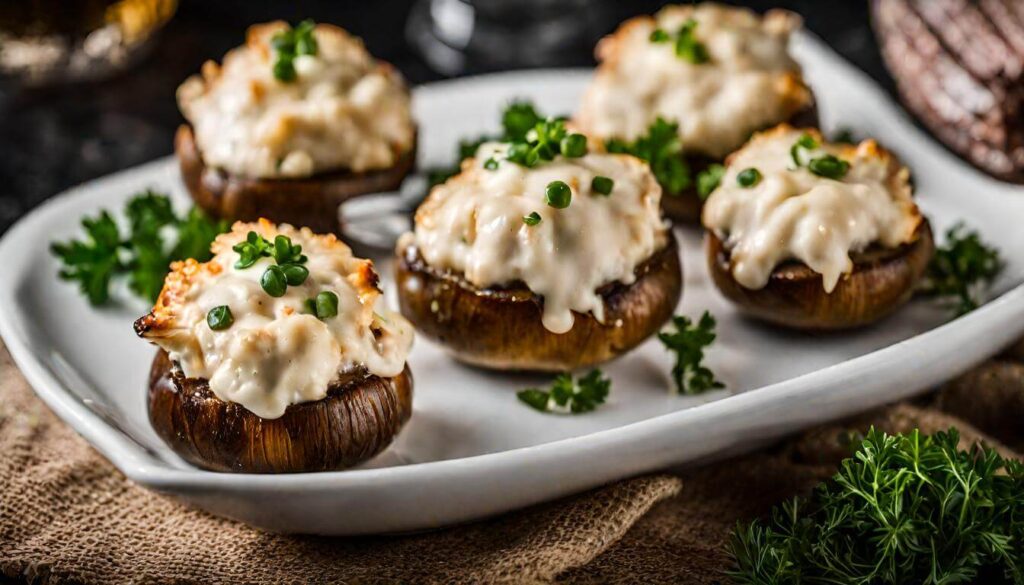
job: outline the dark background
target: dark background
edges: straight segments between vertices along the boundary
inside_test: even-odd
[[[181,0],[177,14],[164,30],[145,59],[134,68],[104,81],[32,91],[0,88],[0,233],[39,202],[70,186],[171,153],[173,132],[182,120],[173,99],[177,85],[209,58],[219,59],[229,49],[242,43],[247,25],[279,18],[295,22],[307,17],[336,24],[363,38],[372,54],[397,66],[414,86],[444,77],[431,69],[405,39],[405,22],[414,3],[410,0],[261,1],[233,0],[212,2]],[[740,1],[759,10],[775,7],[787,8],[804,16],[806,27],[820,36],[836,50],[892,90],[892,84],[886,74],[869,25],[867,1]],[[595,31],[595,39],[561,56],[559,64],[593,65],[591,48],[597,37],[614,29],[616,23],[632,15],[652,12],[665,2],[645,1],[618,2],[607,0],[608,24]],[[476,67],[466,73],[480,73],[488,67]]]

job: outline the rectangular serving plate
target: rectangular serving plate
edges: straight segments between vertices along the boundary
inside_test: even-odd
[[[814,424],[910,396],[943,381],[996,352],[1024,331],[1024,233],[1018,225],[1024,216],[1023,189],[989,180],[939,147],[923,133],[868,78],[807,33],[797,37],[794,49],[818,98],[826,131],[848,126],[861,136],[872,136],[897,153],[914,172],[919,202],[938,233],[962,219],[1003,252],[1008,266],[993,290],[996,298],[971,314],[949,322],[947,312],[919,300],[877,325],[851,333],[818,335],[784,332],[742,319],[708,282],[698,229],[678,227],[686,279],[680,313],[696,317],[707,308],[718,317],[719,339],[708,354],[708,363],[729,388],[699,396],[675,396],[668,393],[671,358],[655,339],[603,368],[615,383],[609,403],[582,417],[537,414],[515,400],[515,389],[546,384],[545,377],[488,373],[456,364],[432,343],[419,338],[409,361],[416,381],[413,419],[389,450],[359,469],[340,472],[269,476],[221,474],[199,470],[179,460],[154,434],[145,415],[146,377],[154,349],[136,338],[130,324],[149,308],[123,292],[111,308],[91,308],[72,285],[57,280],[58,265],[48,252],[49,242],[77,236],[79,218],[105,208],[117,211],[133,192],[148,187],[171,192],[182,209],[188,205],[174,160],[161,160],[83,185],[53,198],[19,222],[0,242],[7,269],[0,283],[0,333],[20,368],[42,400],[134,481],[215,513],[274,531],[343,535],[427,529],[472,520],[551,499],[644,472],[725,456]],[[450,164],[457,139],[495,128],[500,108],[512,98],[531,98],[546,114],[571,114],[592,72],[577,70],[549,70],[500,74],[428,84],[414,90],[415,113],[420,123],[421,165]],[[387,287],[391,278],[388,259],[377,259]]]

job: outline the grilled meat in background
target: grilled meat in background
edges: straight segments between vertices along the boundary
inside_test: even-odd
[[[1001,180],[1024,184],[1024,20],[1024,0],[871,0],[872,22],[885,60],[906,106],[946,145],[975,166]]]

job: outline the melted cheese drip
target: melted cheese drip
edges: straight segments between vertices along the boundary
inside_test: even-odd
[[[811,102],[810,93],[802,81],[799,66],[788,54],[788,41],[791,33],[800,23],[796,16],[784,11],[771,11],[762,18],[749,10],[706,3],[695,6],[669,6],[654,16],[632,19],[598,46],[598,55],[602,62],[582,102],[576,123],[587,132],[604,139],[617,138],[632,140],[644,134],[658,116],[678,123],[683,150],[720,159],[739,147],[753,132],[782,122]],[[652,43],[649,36],[657,27],[674,35],[690,17],[698,22],[693,34],[707,47],[711,60],[701,64],[693,64],[675,55],[674,42]]]
[[[921,218],[911,198],[908,170],[900,167],[871,140],[854,147],[825,145],[808,153],[809,159],[830,153],[850,163],[849,172],[838,181],[813,174],[804,167],[794,168],[789,150],[803,132],[782,126],[757,136],[731,156],[720,186],[711,195],[703,208],[703,224],[721,237],[730,251],[732,276],[747,289],[760,289],[766,285],[773,270],[785,260],[799,260],[821,275],[825,291],[832,292],[841,276],[854,268],[849,253],[862,251],[872,244],[894,248],[911,241]],[[761,182],[750,188],[741,187],[737,181],[737,174],[750,167],[757,168],[763,176]]]
[[[570,330],[574,322],[573,312],[592,313],[598,321],[604,322],[604,303],[596,289],[615,280],[630,285],[635,279],[634,269],[667,243],[666,226],[659,213],[661,190],[647,166],[631,156],[592,153],[580,158],[563,158],[529,169],[504,160],[496,170],[484,170],[481,162],[491,157],[501,159],[506,146],[493,143],[482,145],[475,158],[465,162],[462,174],[435,188],[417,212],[415,234],[407,234],[399,243],[400,251],[414,244],[430,266],[461,272],[465,279],[480,289],[520,282],[544,299],[543,324],[550,331],[561,334]],[[564,181],[572,190],[571,204],[563,210],[545,204],[545,187],[554,180]],[[609,197],[591,192],[591,181],[596,175],[612,178],[615,186]],[[542,217],[540,224],[528,227],[522,219],[534,211]]]
[[[359,39],[334,26],[318,25],[314,32],[318,45],[318,54],[298,56],[294,62],[298,78],[288,83],[273,78],[274,53],[269,40],[286,26],[281,22],[251,27],[246,44],[228,53],[221,68],[211,61],[204,65],[202,75],[189,78],[178,90],[179,107],[191,124],[205,164],[239,175],[254,177],[307,177],[316,173],[345,169],[357,172],[391,167],[412,148],[415,133],[408,92],[399,74],[388,65],[373,60]]]
[[[322,399],[327,395],[328,386],[342,374],[361,366],[370,373],[383,377],[395,377],[403,371],[412,336],[412,328],[398,313],[374,313],[380,293],[369,283],[361,282],[363,270],[373,270],[368,261],[354,258],[348,248],[331,237],[315,236],[308,229],[296,230],[284,224],[277,231],[268,224],[236,224],[232,233],[218,239],[219,252],[197,275],[191,285],[172,307],[173,328],[152,334],[149,339],[166,350],[188,378],[208,378],[210,388],[218,398],[239,404],[262,418],[272,419],[282,416],[289,405]],[[274,260],[265,257],[249,268],[239,270],[233,266],[240,256],[230,248],[243,239],[250,229],[256,229],[271,241],[278,232],[289,236],[308,256],[309,278],[300,286],[289,286],[285,295],[275,299],[262,290],[258,279]],[[322,321],[304,311],[304,301],[323,291],[333,291],[338,297],[338,315]],[[235,322],[229,328],[215,332],[206,323],[207,312],[221,304],[230,307]]]

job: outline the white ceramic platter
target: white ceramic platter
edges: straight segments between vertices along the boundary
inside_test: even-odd
[[[0,244],[5,271],[0,283],[0,332],[22,371],[47,404],[134,481],[216,513],[271,530],[341,535],[416,530],[463,522],[562,496],[631,475],[722,456],[812,424],[912,395],[970,367],[1024,332],[1024,244],[1024,191],[987,179],[940,148],[914,126],[872,82],[808,34],[796,38],[795,50],[819,99],[826,130],[846,125],[893,148],[914,171],[921,205],[939,232],[961,218],[1001,249],[1009,264],[994,293],[999,297],[965,317],[947,323],[945,313],[919,300],[879,325],[851,334],[820,336],[779,332],[741,319],[709,284],[696,230],[680,230],[686,276],[680,313],[696,316],[709,308],[719,319],[719,337],[707,360],[729,389],[693,398],[669,395],[670,357],[655,340],[604,368],[614,381],[611,400],[595,412],[575,417],[539,414],[515,400],[514,390],[544,383],[546,378],[489,374],[459,366],[428,341],[418,339],[410,359],[415,378],[414,418],[389,450],[358,470],[270,477],[203,472],[180,461],[150,429],[145,411],[146,377],[154,349],[136,338],[130,324],[148,308],[124,294],[121,304],[98,310],[90,307],[73,286],[56,280],[57,263],[48,252],[49,241],[78,235],[78,218],[105,208],[117,211],[132,193],[147,186],[172,192],[182,207],[188,205],[173,160],[162,160],[78,187],[48,201],[12,228]],[[500,108],[513,97],[531,98],[548,114],[570,113],[591,73],[565,70],[510,73],[430,84],[414,90],[424,165],[450,163],[457,139],[495,128]]]

